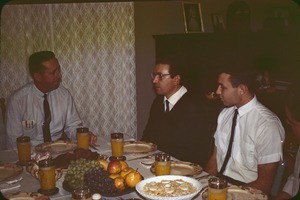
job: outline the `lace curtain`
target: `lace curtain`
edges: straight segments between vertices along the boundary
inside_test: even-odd
[[[123,132],[135,137],[137,133],[136,106],[135,57],[134,16],[134,10],[133,3],[127,2],[116,2],[112,3],[89,3],[55,4],[11,5],[7,5],[2,9],[1,24],[1,42],[0,97],[7,98],[12,91],[31,81],[27,66],[29,54],[42,50],[52,50],[56,55],[62,67],[63,80],[62,84],[69,89],[73,96],[80,114],[85,126],[89,127],[92,132],[99,135],[107,135],[113,132]]]

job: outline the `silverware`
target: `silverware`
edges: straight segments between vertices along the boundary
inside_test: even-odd
[[[202,177],[197,177],[194,179],[199,180],[205,179],[211,176],[209,173],[208,175],[200,176]]]
[[[15,180],[7,181],[6,183],[10,185],[12,185],[23,180],[23,177],[21,177]]]
[[[141,159],[147,158],[151,158],[157,154],[158,153],[154,153],[152,154],[140,157],[132,158],[133,159],[129,159],[126,161],[131,161]]]

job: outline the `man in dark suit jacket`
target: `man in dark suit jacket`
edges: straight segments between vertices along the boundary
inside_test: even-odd
[[[170,58],[170,57],[161,60],[157,62],[152,75],[152,82],[157,96],[152,104],[149,119],[143,134],[142,140],[157,144],[159,149],[181,160],[186,161],[194,162],[204,166],[207,162],[210,149],[211,137],[208,130],[208,124],[206,114],[202,104],[187,91],[187,88],[182,85],[182,76],[180,63],[176,57]],[[169,105],[166,105],[166,100],[169,100]]]

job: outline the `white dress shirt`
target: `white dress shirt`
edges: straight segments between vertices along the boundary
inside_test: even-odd
[[[289,194],[293,197],[296,195],[299,189],[300,175],[300,148],[298,148],[297,156],[296,157],[296,161],[294,167],[294,173],[289,176],[287,181],[283,189],[283,191],[284,191]]]
[[[7,145],[9,149],[16,148],[16,138],[22,135],[28,136],[31,138],[31,142],[33,146],[44,142],[42,127],[44,120],[44,113],[43,102],[44,100],[43,93],[37,89],[32,81],[16,91],[9,97],[7,105],[7,121],[6,125],[7,133]],[[51,114],[50,130],[52,139],[54,141],[60,138],[63,129],[71,139],[76,140],[76,128],[82,126],[82,122],[78,114],[72,97],[69,91],[61,85],[57,89],[47,93],[47,98],[49,103]]]
[[[169,102],[169,111],[171,111],[174,106],[187,91],[186,87],[182,86],[181,88],[168,99],[165,97],[164,96],[164,101],[165,111],[166,109],[166,103],[165,103],[167,99]]]
[[[257,179],[257,165],[275,162],[282,160],[282,141],[284,141],[284,130],[278,117],[259,102],[255,96],[251,101],[238,109],[237,123],[236,126],[234,139],[232,147],[232,153],[225,170],[223,174],[239,181],[247,183],[251,182]],[[215,134],[215,144],[217,148],[217,162],[218,170],[219,172],[224,161],[227,150],[231,132],[232,119],[234,114],[235,106],[222,109],[218,119],[218,125]]]

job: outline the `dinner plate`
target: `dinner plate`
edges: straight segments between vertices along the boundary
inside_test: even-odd
[[[10,194],[6,195],[6,198],[10,200],[50,200],[50,198],[49,197],[39,193],[35,192],[16,192],[18,193]]]
[[[178,161],[171,161],[171,170],[170,174],[173,175],[191,176],[195,176],[200,174],[203,170],[201,166],[197,164],[188,162]],[[155,173],[155,164],[153,163],[150,169],[150,170],[154,175]]]
[[[148,153],[157,150],[157,145],[153,144],[154,143],[149,143],[141,141],[128,141],[124,142],[124,150],[125,154],[131,154],[129,153],[139,154]]]
[[[0,165],[0,181],[3,181],[17,176],[22,173],[23,169],[23,167],[17,164],[11,163],[4,163]]]
[[[248,188],[243,188],[233,185],[234,186],[230,186],[227,191],[227,200],[239,200],[243,199],[252,200],[266,200],[269,198],[261,191],[253,188],[247,187]],[[207,195],[208,189],[205,189],[202,193],[201,195],[203,200],[208,200],[208,193]]]
[[[163,176],[157,176],[146,179],[140,182],[136,185],[136,191],[145,198],[147,199],[154,200],[158,199],[163,200],[187,200],[191,199],[197,195],[200,191],[202,188],[202,184],[195,179],[188,177],[184,176],[170,175],[165,175]],[[177,185],[174,192],[178,192],[180,187],[181,188],[187,192],[187,189],[183,189],[184,188],[186,184],[191,184],[195,189],[194,191],[189,194],[181,195],[180,194],[176,195],[168,190],[168,197],[161,195],[166,195],[161,191],[165,190],[166,191],[171,188],[172,190],[172,185],[169,181],[175,181],[179,183],[181,182],[181,184]],[[153,185],[153,186],[152,190],[150,187],[149,191],[158,191],[156,195],[148,194],[150,193],[145,192],[144,187],[146,184],[150,184],[150,186]],[[163,187],[158,187],[154,185],[158,183],[162,183]]]
[[[37,145],[35,148],[36,151],[42,153],[46,151],[49,151],[52,155],[59,154],[67,152],[74,150],[77,146],[75,143],[62,141],[57,141],[55,142],[48,142]]]

